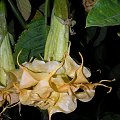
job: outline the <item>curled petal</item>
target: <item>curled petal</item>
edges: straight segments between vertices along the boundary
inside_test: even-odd
[[[75,93],[75,95],[77,98],[78,99],[83,102],[87,102],[91,100],[94,96],[95,94],[95,90],[93,89],[89,89],[91,90],[87,90],[83,92]]]
[[[49,86],[48,79],[44,79],[40,81],[39,82],[33,89],[32,94],[38,94],[41,98],[45,98],[49,97],[49,96],[52,91],[51,87]]]
[[[19,82],[21,78],[22,74],[23,73],[21,68],[19,69],[12,70],[8,72],[7,73],[8,78],[7,81],[7,86],[5,87],[8,87],[9,82],[10,84],[14,82]]]
[[[76,97],[72,96],[74,95],[70,95],[67,93],[59,93],[59,96],[55,104],[53,104],[55,105],[49,108],[48,107],[49,119],[50,120],[52,115],[53,114],[57,112],[62,112],[67,114],[68,113],[72,112],[76,109],[77,105],[77,102]]]
[[[3,98],[3,94],[0,93],[0,107],[2,107],[5,102],[5,100]]]
[[[11,105],[19,101],[19,95],[15,88],[14,89],[13,83],[17,83],[17,78],[11,71],[7,72],[9,71],[5,71],[7,80],[7,84],[6,85],[8,86],[4,87],[0,86],[0,106],[4,106],[2,105],[6,102],[10,103],[8,104]]]
[[[70,80],[65,76],[63,75],[58,75],[51,77],[49,80],[49,84],[52,89],[57,92],[67,92],[69,87],[69,84],[68,84]]]
[[[19,97],[20,103],[24,105],[30,105],[31,106],[32,105],[33,106],[34,101],[32,101],[31,96],[31,90],[22,89],[20,92]]]
[[[17,93],[10,93],[10,99],[9,104],[11,105],[17,103],[19,100],[19,94]]]
[[[64,66],[66,70],[66,73],[69,77],[74,78],[75,74],[75,71],[78,69],[79,65],[68,55],[70,54],[66,54],[65,58],[65,62]]]
[[[39,60],[35,59],[32,63],[24,63],[24,67],[25,66],[31,70],[33,70],[35,72],[48,73],[52,72],[60,63],[57,61],[50,61],[45,63],[44,61]],[[62,68],[57,72],[59,73],[64,72],[64,68]]]
[[[108,93],[110,93],[112,89],[113,88],[106,85],[102,83],[105,82],[111,82],[116,80],[114,79],[112,80],[102,80],[97,83],[93,83],[95,87],[100,86],[104,86],[102,87],[108,88],[107,94]]]
[[[82,69],[84,70],[82,70],[84,75],[87,77],[90,77],[91,75],[91,73],[89,69],[83,66],[83,62],[83,60],[81,65],[80,65],[77,64],[69,55],[70,54],[66,54],[65,58],[65,62],[64,66],[66,70],[66,74],[70,77],[73,78],[75,77],[75,71],[81,66],[82,66]],[[81,54],[81,58],[83,59],[82,56]]]
[[[28,69],[24,67],[22,67],[23,72],[20,83],[20,89],[27,88],[31,87],[37,84],[39,82],[31,76]]]
[[[49,77],[44,78],[44,79],[39,81],[39,82],[33,89],[33,93],[35,93],[40,94],[38,95],[42,98],[47,98],[53,90],[50,86],[51,85],[50,80],[52,77],[53,76],[54,76],[57,71],[63,66],[63,63],[59,64],[48,76]]]
[[[91,70],[90,72],[89,68],[83,66],[83,75],[84,73],[85,77],[87,77],[87,78],[91,76]]]
[[[6,101],[10,104],[8,105],[11,105],[18,102],[19,100],[19,96],[18,92],[17,94],[15,90],[11,88],[10,90],[8,89],[9,90],[5,89],[1,90],[0,97],[0,106],[2,107]],[[13,93],[13,91],[14,91],[14,92]]]
[[[41,97],[39,101],[35,103],[35,106],[39,107],[41,109],[45,109],[43,110],[47,109],[52,108],[56,103],[59,97],[59,93],[55,92],[52,92],[49,98],[41,99]]]
[[[95,86],[93,84],[89,83],[85,84],[81,84],[79,85],[79,89],[78,88],[76,92],[74,92],[74,93],[77,98],[78,99],[83,102],[88,102],[89,101],[94,97],[95,93]],[[78,91],[80,90],[78,89],[82,90],[83,91]]]
[[[84,83],[89,83],[84,73],[83,72],[83,58],[81,54],[82,53],[79,53],[81,57],[82,62],[78,69],[75,71],[75,75],[71,82],[69,83],[77,83],[75,84]]]

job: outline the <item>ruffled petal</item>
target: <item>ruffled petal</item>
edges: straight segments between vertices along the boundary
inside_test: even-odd
[[[59,93],[59,97],[57,99],[55,104],[53,105],[55,106],[51,106],[49,109],[48,107],[49,119],[50,120],[52,115],[53,114],[57,112],[62,112],[68,114],[66,113],[71,113],[72,112],[76,109],[77,105],[77,102],[76,97],[72,96],[74,95],[70,95],[67,93]]]

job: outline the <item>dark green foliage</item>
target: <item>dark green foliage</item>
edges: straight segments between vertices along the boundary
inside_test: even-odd
[[[33,21],[28,25],[27,30],[24,30],[19,38],[17,43],[15,47],[15,51],[14,56],[16,62],[16,60],[17,56],[20,51],[22,50],[22,52],[19,57],[19,62],[22,63],[29,60],[32,57],[38,57],[39,55],[43,55],[44,51],[45,44],[47,36],[48,30],[46,27],[45,22],[45,20],[43,16],[41,19],[41,17],[38,19]]]
[[[87,17],[86,23],[86,27],[95,26],[102,26],[100,27],[105,26],[110,26],[119,25],[120,23],[120,1],[118,0],[97,0],[96,4],[95,5],[89,13]]]

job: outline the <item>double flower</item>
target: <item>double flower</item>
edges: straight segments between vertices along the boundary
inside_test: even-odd
[[[57,112],[69,113],[73,111],[77,108],[77,99],[83,102],[87,102],[91,100],[94,96],[95,94],[95,90],[96,86],[103,86],[109,88],[109,92],[111,91],[111,87],[109,87],[101,83],[109,80],[102,80],[98,83],[92,83],[88,81],[88,77],[90,77],[91,73],[88,68],[84,67],[83,64],[83,58],[81,54],[80,54],[82,62],[80,65],[75,62],[69,55],[67,52],[62,62],[54,61],[50,61],[46,62],[39,60],[35,59],[31,62],[26,62],[23,64],[18,66],[21,68],[19,70],[21,74],[17,75],[16,76],[16,77],[19,82],[13,85],[16,87],[19,94],[19,99],[21,104],[26,105],[38,107],[41,109],[48,110],[49,116],[49,120],[51,119],[52,114],[56,113]]]

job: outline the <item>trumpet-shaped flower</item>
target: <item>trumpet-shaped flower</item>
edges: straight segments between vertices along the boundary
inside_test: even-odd
[[[104,81],[100,81],[99,83],[92,83],[88,81],[88,77],[90,77],[91,73],[89,69],[83,66],[83,58],[81,54],[80,54],[82,61],[80,65],[75,62],[69,55],[67,52],[62,62],[55,61],[51,61],[45,62],[40,60],[34,59],[32,63],[26,62],[21,65],[19,65],[22,72],[21,73],[21,77],[19,77],[19,84],[17,85],[17,89],[19,89],[19,98],[21,103],[25,105],[28,105],[38,107],[41,109],[48,110],[49,115],[49,119],[51,119],[52,114],[56,113],[57,112],[69,113],[75,110],[77,106],[77,99],[83,102],[87,102],[91,100],[94,96],[95,94],[95,90],[96,86],[102,86],[107,87],[111,89],[112,88],[100,83]]]

